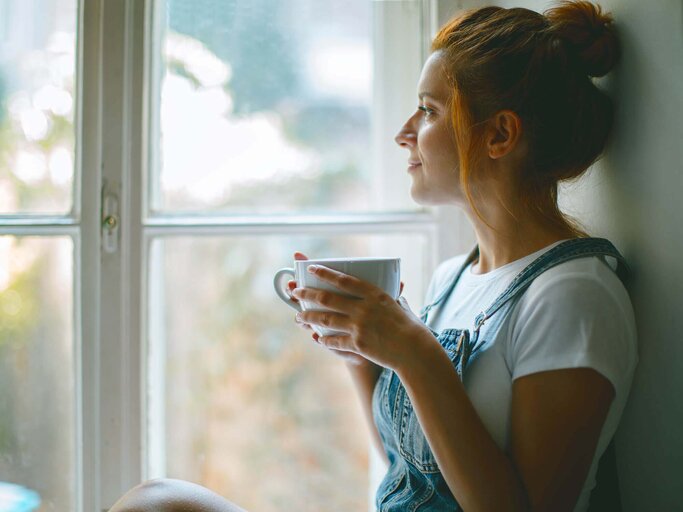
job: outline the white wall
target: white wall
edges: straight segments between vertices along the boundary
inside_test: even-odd
[[[629,401],[616,436],[619,473],[624,511],[664,511],[683,510],[683,3],[679,0],[598,0],[598,4],[614,15],[623,48],[622,59],[615,69],[597,83],[607,89],[616,102],[618,110],[613,136],[603,157],[577,184],[563,189],[562,202],[566,210],[577,215],[593,235],[609,238],[626,258],[633,270],[629,287],[638,326],[640,360]],[[506,7],[525,7],[541,12],[554,4],[537,0],[500,1],[494,3]],[[451,11],[461,5],[477,5],[475,1],[439,0],[444,11]]]

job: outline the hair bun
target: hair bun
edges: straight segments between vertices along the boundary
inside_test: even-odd
[[[600,6],[584,0],[563,0],[557,6],[547,10],[544,14],[550,23],[550,32],[568,43],[575,51],[578,58],[578,62],[584,72],[589,76],[598,77],[604,76],[615,64],[619,57],[619,43],[612,25],[613,17],[608,13],[603,14]]]

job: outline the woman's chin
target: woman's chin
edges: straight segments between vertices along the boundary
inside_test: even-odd
[[[455,205],[459,206],[456,202],[455,198],[446,198],[427,193],[427,191],[422,190],[417,187],[413,186],[410,191],[410,195],[414,202],[421,206],[436,206]]]
[[[410,194],[413,201],[422,206],[434,206],[439,204],[432,195],[414,183],[413,184],[410,190]]]
[[[419,190],[418,190],[413,186],[410,191],[410,195],[413,201],[419,205],[424,206],[428,205],[424,203],[424,199],[421,194]]]

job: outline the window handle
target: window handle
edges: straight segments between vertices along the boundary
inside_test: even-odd
[[[102,247],[105,252],[111,254],[118,251],[118,244],[120,224],[119,209],[119,201],[118,196],[109,190],[105,181],[102,191],[102,222],[101,226],[102,232]]]

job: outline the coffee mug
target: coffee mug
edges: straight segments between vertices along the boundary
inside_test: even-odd
[[[318,278],[306,270],[309,265],[315,265],[324,266],[358,278],[374,285],[383,290],[395,300],[400,296],[400,257],[351,257],[347,258],[334,258],[299,260],[295,260],[293,268],[282,268],[275,273],[273,281],[276,293],[286,304],[298,311],[326,311],[330,309],[303,300],[296,302],[292,300],[285,282],[283,287],[282,276],[288,276],[294,279],[300,288],[314,288],[332,291],[351,298],[350,294],[343,292],[333,285]],[[321,336],[344,334],[334,330],[316,325],[311,325],[314,331]]]

